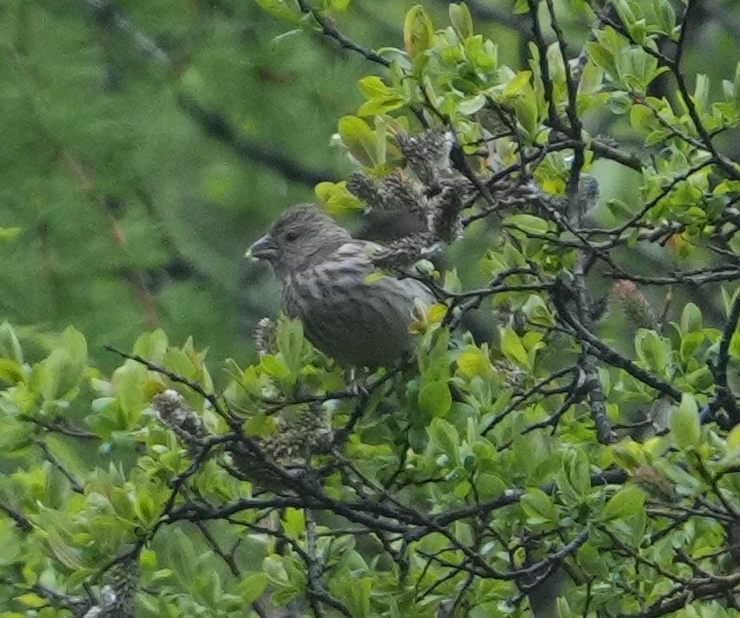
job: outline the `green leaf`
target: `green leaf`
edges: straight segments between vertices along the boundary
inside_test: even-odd
[[[538,111],[536,98],[533,91],[525,94],[521,94],[514,102],[514,109],[517,120],[526,133],[526,136],[533,141],[537,134],[538,124]]]
[[[358,85],[360,92],[366,100],[370,100],[381,97],[381,98],[390,96],[394,94],[390,87],[385,84],[378,76],[372,75],[363,78],[359,80]]]
[[[637,487],[633,485],[626,485],[621,488],[606,504],[599,516],[599,521],[606,522],[627,518],[635,515],[644,508],[645,494]]]
[[[590,464],[587,456],[583,450],[571,451],[570,455],[564,463],[564,470],[571,485],[578,495],[583,496],[590,491],[591,487]]]
[[[527,516],[527,522],[532,525],[540,525],[548,523],[556,523],[559,518],[558,511],[549,495],[537,488],[531,488],[526,490],[520,501],[520,505]]]
[[[501,330],[501,351],[509,360],[522,367],[529,368],[529,358],[525,349],[519,336],[512,327],[508,326]]]
[[[241,595],[244,606],[248,606],[259,598],[263,593],[267,587],[269,580],[265,573],[260,572],[253,573],[243,578],[237,585],[237,592]]]
[[[41,378],[41,395],[48,401],[62,398],[68,395],[71,390],[77,386],[82,378],[87,363],[87,346],[84,336],[78,331],[69,326],[62,334],[59,344],[43,362]]]
[[[711,387],[714,382],[714,377],[707,366],[702,366],[686,375],[685,377],[686,383],[692,387],[696,392],[701,392]],[[682,355],[683,353],[683,347],[682,349]]]
[[[146,493],[140,492],[136,494],[134,504],[134,511],[139,519],[145,527],[150,527],[155,523],[159,516],[159,514],[152,497]]]
[[[76,549],[65,543],[59,533],[55,530],[49,530],[47,533],[48,542],[54,554],[59,561],[67,567],[71,569],[80,569],[83,565],[77,553]]]
[[[419,394],[419,406],[426,412],[433,417],[440,417],[446,415],[450,409],[452,404],[452,397],[447,383],[442,381],[436,381],[427,384],[422,388]]]
[[[162,329],[158,329],[150,333],[147,333],[139,337],[134,345],[133,353],[142,357],[154,363],[162,365],[165,363],[166,354],[169,347],[169,342],[166,334]]]
[[[271,354],[264,354],[260,360],[260,365],[266,373],[282,382],[290,383],[292,380],[293,374],[283,359]]]
[[[477,376],[486,379],[490,378],[492,371],[492,366],[490,360],[480,349],[473,346],[467,346],[457,360],[457,365],[460,372],[468,378],[472,378]]]
[[[481,94],[480,94],[464,99],[455,106],[456,111],[463,115],[468,116],[474,114],[484,107],[487,101],[486,95]]]
[[[548,222],[541,218],[527,214],[515,214],[506,217],[503,222],[503,226],[512,226],[524,231],[540,235],[546,233],[549,228]]]
[[[269,555],[263,560],[262,567],[264,573],[271,583],[278,586],[284,586],[289,585],[289,578],[281,557],[277,555]]]
[[[291,373],[296,376],[299,374],[301,367],[301,361],[304,344],[304,337],[303,326],[300,320],[294,319],[285,319],[278,322],[276,338],[278,350],[282,355]]]
[[[431,21],[421,5],[415,5],[407,12],[404,23],[403,34],[405,48],[411,58],[415,59],[425,51],[431,47],[434,33],[434,29]]]
[[[362,119],[356,116],[345,116],[338,121],[338,131],[343,143],[353,158],[361,165],[370,167],[383,162],[384,158],[379,151],[376,136],[372,128]]]
[[[557,604],[558,618],[576,618],[577,614],[575,614],[571,608],[566,598],[559,596],[556,601]]]
[[[669,0],[653,0],[653,10],[656,16],[661,31],[670,37],[673,38],[675,34],[676,20],[676,14],[674,9]]]
[[[456,464],[459,462],[458,450],[460,446],[460,438],[456,429],[452,424],[441,418],[434,418],[431,423],[428,430],[430,438],[447,457],[452,462]]]
[[[682,312],[680,323],[680,328],[682,333],[690,333],[700,331],[702,327],[702,313],[699,307],[690,301],[685,306]]]
[[[531,91],[531,83],[532,75],[531,71],[525,70],[516,74],[516,76],[508,82],[502,92],[503,99],[509,99],[520,96],[524,91]]]
[[[144,388],[147,370],[143,365],[131,360],[127,360],[122,367],[118,368],[114,373],[111,381],[114,388],[116,402],[125,416],[126,427],[131,428],[139,418],[139,414],[149,403]]]
[[[23,540],[19,532],[9,518],[4,519],[0,519],[0,547],[2,547],[2,552],[0,552],[0,567],[6,567],[11,565],[21,553],[24,548]]]
[[[347,598],[347,606],[353,618],[367,618],[371,615],[370,608],[370,601],[374,580],[372,577],[354,577],[348,590],[349,594]]]
[[[405,104],[404,100],[399,97],[391,97],[387,98],[379,98],[368,101],[362,104],[358,110],[358,115],[367,117],[368,116],[376,116],[388,113],[404,106]]]
[[[346,181],[335,183],[326,181],[316,184],[314,191],[317,197],[324,205],[326,210],[331,214],[341,214],[346,212],[359,210],[363,208],[363,202],[349,191],[346,186]]]
[[[480,473],[475,480],[475,485],[478,496],[482,499],[489,499],[500,495],[508,488],[501,478],[493,474],[485,473]]]
[[[740,454],[740,426],[735,426],[726,437],[725,444],[725,453],[723,459],[723,463],[728,463],[734,461]]]
[[[549,308],[543,298],[536,294],[531,294],[522,308],[523,312],[531,322],[539,325],[550,326],[554,325],[554,320]]]
[[[700,331],[696,332],[689,332],[681,337],[680,350],[681,359],[685,362],[687,362],[693,359],[704,343],[705,339],[704,333]]]
[[[469,10],[467,6],[464,2],[460,2],[459,4],[451,3],[448,10],[450,21],[455,31],[460,38],[463,39],[473,36],[473,21]]]
[[[301,13],[299,12],[295,3],[284,0],[256,0],[257,4],[268,13],[275,17],[293,25],[298,24],[301,18]]]
[[[6,321],[0,325],[0,358],[13,361],[19,365],[23,365],[23,355],[19,341],[12,326]]]
[[[358,114],[362,116],[379,115],[399,108],[403,106],[404,102],[402,97],[388,86],[378,76],[369,76],[360,80],[358,83],[359,88],[366,101],[358,110]]]
[[[282,518],[285,531],[288,535],[294,538],[299,538],[306,532],[306,525],[305,516],[303,510],[294,508],[287,508]]]
[[[673,409],[670,414],[669,422],[673,444],[680,450],[685,450],[696,447],[699,443],[701,430],[697,402],[693,395],[687,393],[683,393],[680,405]]]
[[[636,352],[644,364],[653,371],[662,375],[665,371],[670,359],[670,354],[669,343],[661,338],[655,331],[641,328],[637,333],[634,340]]]
[[[707,75],[703,74],[697,74],[695,79],[696,79],[694,95],[695,104],[698,112],[702,112],[708,108],[709,103],[710,85],[710,81]]]
[[[617,70],[615,60],[613,53],[600,43],[594,42],[586,42],[585,47],[588,55],[591,61],[608,75],[613,78],[617,76]]]

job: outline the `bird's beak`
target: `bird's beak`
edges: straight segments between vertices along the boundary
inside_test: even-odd
[[[278,250],[277,246],[270,235],[266,234],[253,243],[247,251],[245,257],[249,259],[258,260],[262,259],[269,261],[273,259],[277,256]]]

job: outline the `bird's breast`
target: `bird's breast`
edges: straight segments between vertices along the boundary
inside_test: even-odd
[[[397,279],[391,276],[369,277],[373,271],[371,264],[349,260],[336,260],[323,263],[292,274],[284,278],[281,287],[283,309],[288,315],[302,320],[307,338],[319,349],[344,364],[375,366],[391,363],[410,347],[411,340],[408,330],[417,298],[429,304],[434,301],[428,289],[417,281]]]

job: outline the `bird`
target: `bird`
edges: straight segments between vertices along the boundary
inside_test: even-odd
[[[270,263],[278,282],[282,308],[286,316],[301,319],[306,337],[313,346],[344,366],[352,368],[390,366],[413,349],[414,337],[409,331],[415,309],[420,305],[432,305],[436,300],[430,288],[417,279],[379,272],[371,257],[384,247],[368,241],[354,239],[347,230],[339,225],[327,214],[310,203],[290,207],[278,217],[267,233],[251,245],[246,256]]]

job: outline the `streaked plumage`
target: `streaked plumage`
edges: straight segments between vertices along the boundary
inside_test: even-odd
[[[282,306],[287,315],[300,318],[303,323],[306,336],[313,345],[341,363],[350,366],[378,366],[391,364],[412,347],[412,338],[408,331],[417,302],[432,304],[435,300],[430,290],[421,282],[407,278],[401,279],[388,275],[376,277],[371,255],[381,246],[364,241],[354,240],[346,230],[336,224],[329,216],[309,204],[291,208],[280,216],[267,235],[258,240],[250,249],[253,256],[268,261],[272,266],[279,282]]]

